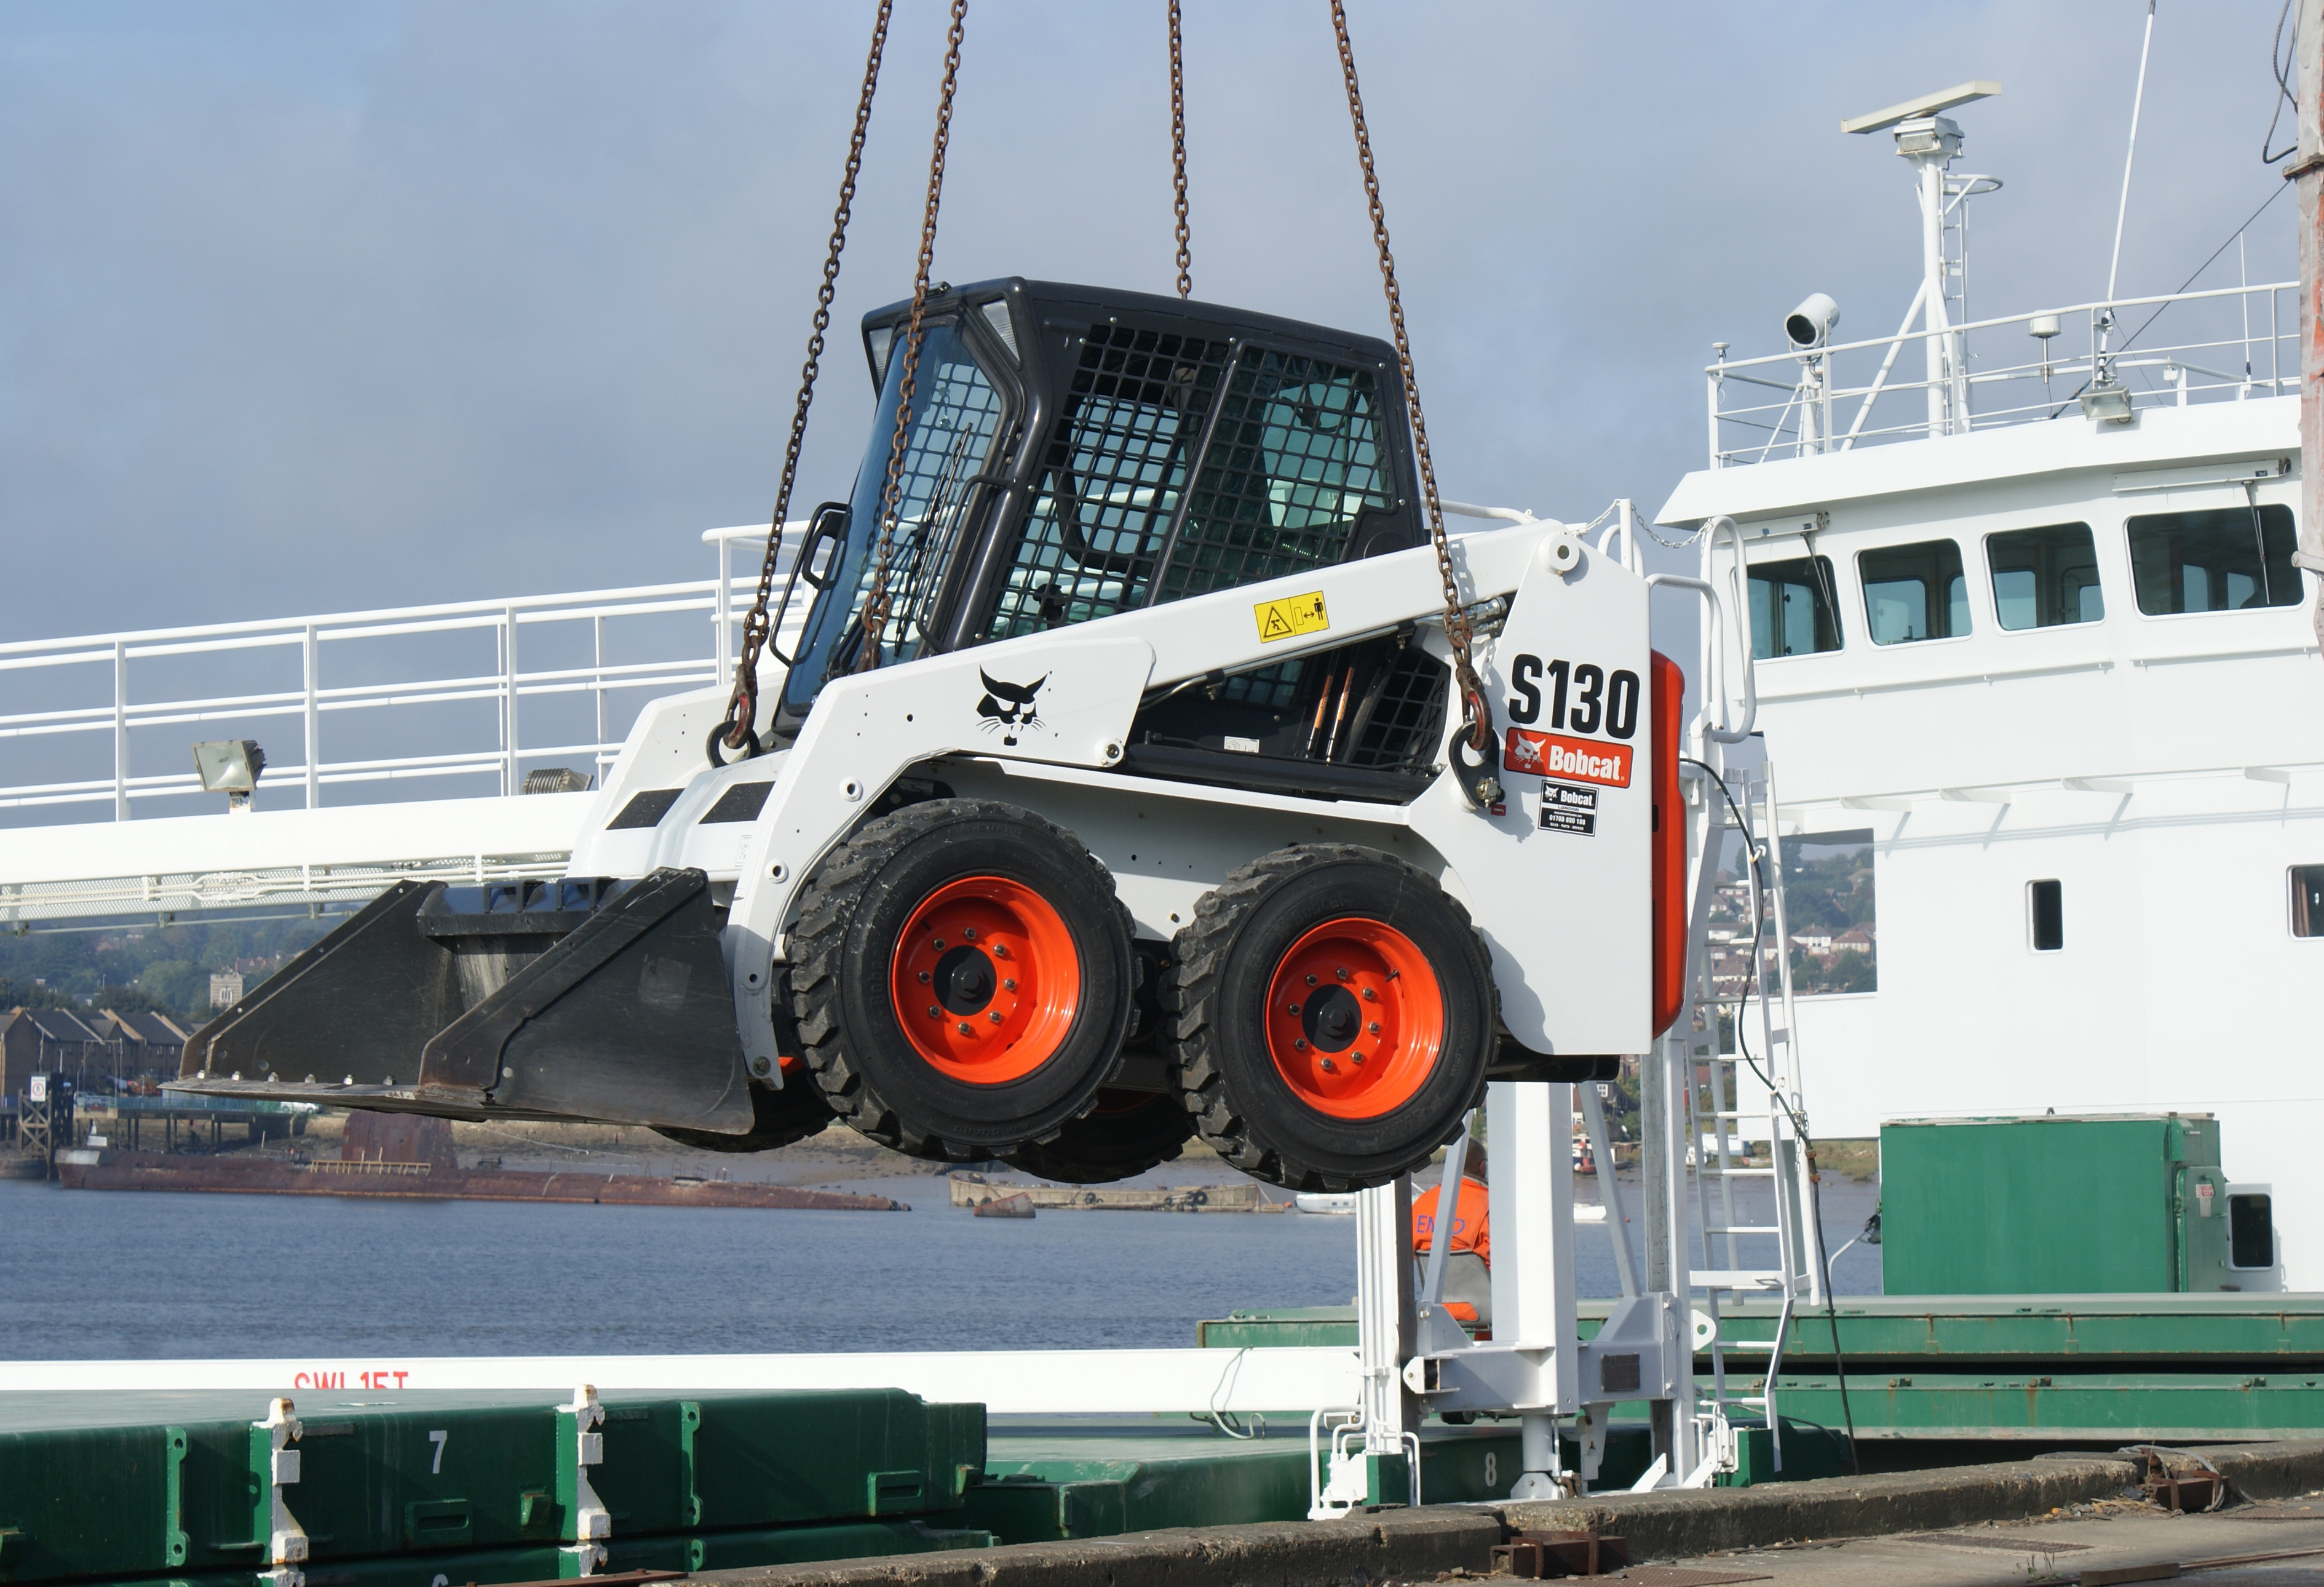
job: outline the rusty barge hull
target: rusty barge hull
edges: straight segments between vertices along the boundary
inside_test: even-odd
[[[569,1204],[782,1210],[899,1211],[909,1209],[889,1197],[755,1184],[563,1171],[554,1172],[458,1168],[428,1164],[321,1162],[303,1165],[280,1161],[180,1157],[110,1152],[96,1164],[59,1162],[58,1180],[67,1189],[292,1195],[410,1200],[486,1200]]]

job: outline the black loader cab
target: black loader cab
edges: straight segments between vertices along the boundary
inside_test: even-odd
[[[1176,298],[1011,279],[936,290],[926,305],[890,554],[889,615],[878,641],[886,664],[1425,544],[1395,350],[1379,339]],[[1150,706],[1134,724],[1124,770],[1336,798],[1406,800],[1425,786],[1441,731],[1446,669],[1407,642],[1407,633],[1226,677]],[[908,301],[866,316],[863,344],[879,401],[852,499],[818,508],[796,564],[814,602],[772,724],[777,741],[795,736],[824,683],[857,667],[904,373]]]

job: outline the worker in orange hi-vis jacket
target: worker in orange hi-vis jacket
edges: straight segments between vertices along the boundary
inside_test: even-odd
[[[1471,1141],[1449,1230],[1443,1295],[1447,1313],[1465,1322],[1476,1322],[1489,1329],[1491,1312],[1488,1172],[1484,1143]],[[1416,1282],[1424,1282],[1438,1225],[1439,1186],[1416,1195],[1413,1203],[1413,1245],[1419,1271]]]

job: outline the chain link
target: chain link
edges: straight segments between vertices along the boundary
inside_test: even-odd
[[[757,662],[772,632],[770,607],[784,531],[827,330],[892,8],[893,0],[880,0],[813,320],[813,324],[759,581],[752,604],[744,616],[733,686],[720,741],[729,749],[743,749],[752,739],[759,697]]]
[[[1169,64],[1171,94],[1177,279],[1177,292],[1183,300],[1191,294],[1189,209],[1187,189],[1180,0],[1168,0]]]
[[[881,665],[881,641],[889,618],[890,580],[895,529],[900,511],[901,473],[907,448],[922,342],[924,312],[928,289],[968,0],[952,0],[945,60],[934,138],[922,233],[903,356],[897,417],[881,501],[880,531],[872,582],[863,613],[862,646],[855,671],[872,670]]]
[[[1481,752],[1493,739],[1492,713],[1471,658],[1472,628],[1461,604],[1415,373],[1391,249],[1342,0],[1329,0],[1404,388],[1408,415],[1443,595],[1445,632],[1452,650],[1456,679],[1463,696],[1472,746]]]

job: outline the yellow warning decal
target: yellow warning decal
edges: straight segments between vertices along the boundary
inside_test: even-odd
[[[1259,604],[1254,607],[1259,640],[1263,643],[1327,630],[1330,626],[1323,592],[1315,592]]]

